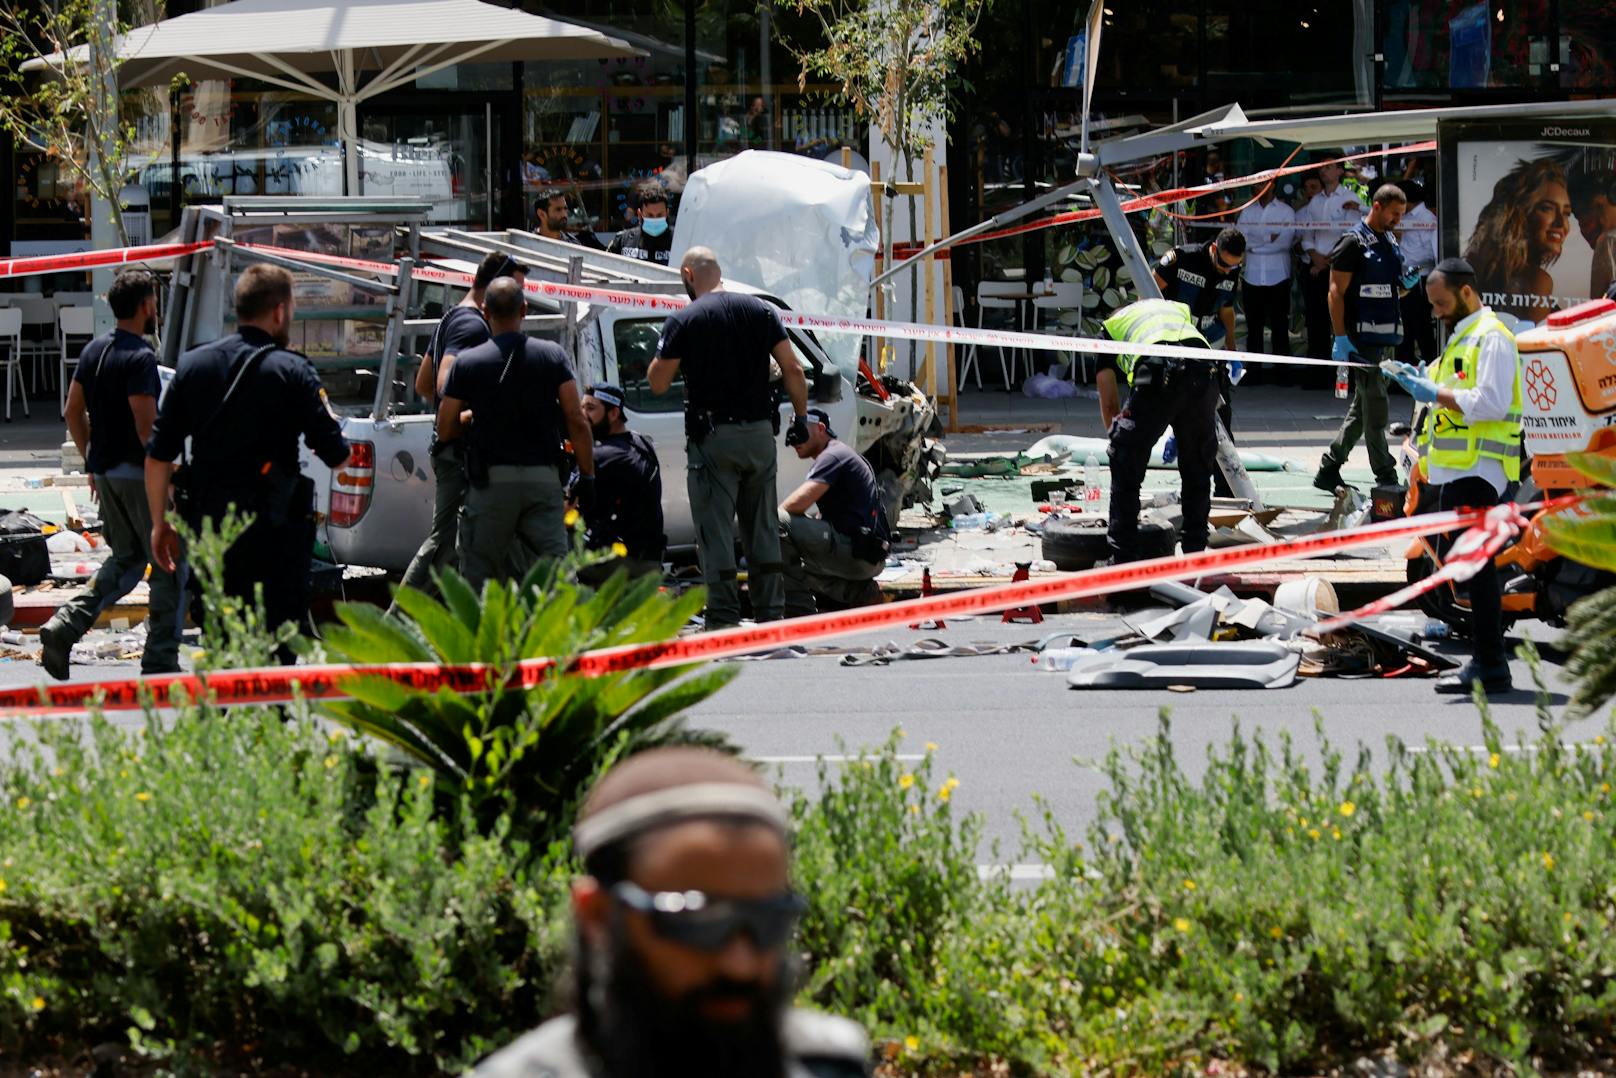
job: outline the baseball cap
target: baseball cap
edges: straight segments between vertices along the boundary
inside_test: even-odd
[[[604,404],[621,409],[625,407],[626,399],[624,391],[618,386],[608,383],[596,383],[589,388],[588,393]]]
[[[836,433],[831,426],[828,413],[822,409],[818,408],[810,408],[806,410],[806,415],[825,427],[827,435],[831,437],[836,437]]]

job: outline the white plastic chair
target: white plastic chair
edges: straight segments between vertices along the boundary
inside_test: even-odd
[[[18,293],[14,296],[12,306],[22,312],[22,322],[26,335],[23,347],[25,354],[34,357],[35,363],[31,385],[34,390],[38,390],[38,377],[42,359],[48,352],[57,320],[56,308],[51,299],[39,295]]]
[[[82,339],[86,343],[94,337],[94,308],[89,306],[73,307],[62,307],[58,314],[58,336],[60,348],[59,411],[65,418],[65,399],[70,367],[77,367],[77,351],[70,351],[70,341]]]
[[[1027,285],[1019,283],[982,281],[977,288],[978,319],[975,328],[985,328],[985,318],[987,310],[1001,310],[1014,312],[1011,318],[1012,328],[1022,329],[1021,297],[1027,293]],[[1021,353],[1021,349],[1010,349],[1008,360],[1003,349],[997,349],[1007,392],[1014,389],[1013,378]],[[960,369],[960,382],[964,381],[967,370],[974,373],[977,389],[982,387],[977,345],[973,343],[968,348]]]
[[[14,307],[0,307],[0,344],[6,345],[7,353],[4,361],[6,388],[6,421],[11,422],[11,405],[22,354],[22,311]],[[20,394],[26,416],[30,415],[25,386]]]
[[[1073,310],[1081,314],[1084,289],[1081,282],[1053,282],[1051,296],[1036,295],[1032,301],[1031,328],[1032,332],[1044,332],[1064,336],[1081,336],[1080,328],[1063,325],[1056,314],[1051,315],[1052,322],[1047,329],[1042,325],[1043,311],[1055,312]],[[1078,373],[1082,369],[1085,383],[1088,379],[1085,364],[1093,361],[1093,357],[1083,353],[1069,353],[1074,382]]]

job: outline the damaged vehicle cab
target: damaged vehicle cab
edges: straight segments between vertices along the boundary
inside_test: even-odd
[[[303,470],[316,481],[319,535],[334,562],[401,572],[430,528],[434,485],[429,458],[434,415],[413,391],[414,371],[442,312],[460,301],[467,287],[459,282],[488,251],[503,250],[529,267],[529,334],[557,341],[569,352],[581,387],[608,381],[625,389],[628,427],[652,439],[662,468],[665,529],[674,554],[692,551],[695,535],[686,489],[682,383],[663,395],[652,394],[646,376],[666,316],[641,310],[556,302],[537,294],[537,281],[578,284],[683,297],[678,271],[550,240],[522,231],[479,233],[422,228],[430,206],[361,198],[276,200],[227,198],[224,208],[188,207],[182,229],[186,239],[220,239],[221,244],[178,265],[165,327],[163,357],[170,366],[183,350],[232,331],[229,298],[236,274],[251,261],[274,261],[293,269],[298,283],[291,347],[307,354],[321,375],[354,453],[334,472],[304,452]],[[852,384],[829,359],[813,333],[787,327],[808,380],[810,401],[829,412],[833,427],[873,464],[891,517],[916,500],[926,500],[943,458],[936,412],[924,394],[909,383]],[[779,440],[777,489],[786,493],[805,478],[810,462],[800,460]],[[726,280],[726,288],[758,294],[758,290]],[[790,413],[775,372],[781,412]]]

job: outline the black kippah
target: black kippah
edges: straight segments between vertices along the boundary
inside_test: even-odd
[[[1475,278],[1475,268],[1465,259],[1458,257],[1450,257],[1442,260],[1434,267],[1434,272],[1440,273],[1447,278]]]

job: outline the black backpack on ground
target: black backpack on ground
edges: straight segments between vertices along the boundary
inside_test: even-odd
[[[8,578],[13,585],[34,585],[43,582],[50,573],[50,558],[43,529],[45,521],[25,511],[0,511],[0,574]]]

